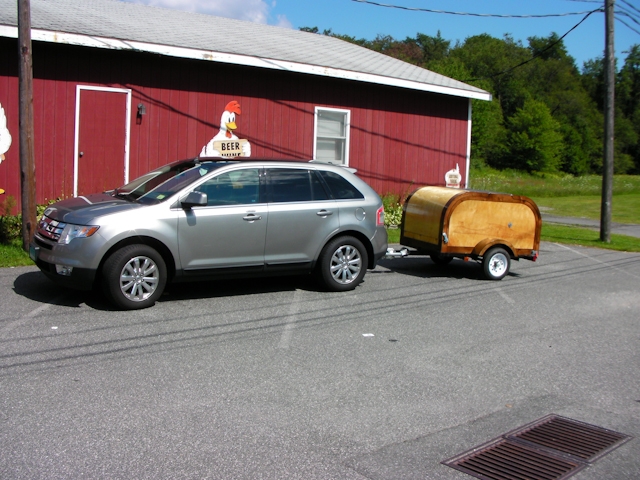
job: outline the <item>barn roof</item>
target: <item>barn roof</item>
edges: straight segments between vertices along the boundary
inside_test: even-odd
[[[173,56],[326,76],[439,93],[468,98],[490,100],[491,96],[488,92],[433,72],[330,36],[202,14],[179,11],[113,0],[30,0],[32,40],[79,45],[100,48],[137,50]],[[17,38],[17,0],[0,0],[0,36]]]

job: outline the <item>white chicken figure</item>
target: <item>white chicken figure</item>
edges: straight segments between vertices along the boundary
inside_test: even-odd
[[[12,138],[9,131],[7,127],[7,121],[4,109],[0,103],[0,164],[4,161],[5,155],[12,143]],[[4,189],[0,188],[0,195],[5,193]]]
[[[5,154],[8,150],[12,142],[12,138],[10,133],[7,127],[7,121],[4,109],[0,103],[0,164],[5,158]]]
[[[242,156],[247,157],[251,157],[251,148],[250,143],[246,140],[241,140],[232,132],[238,128],[235,122],[236,114],[241,114],[240,104],[234,100],[227,104],[221,117],[220,126],[220,130],[202,149],[200,156],[204,157],[219,156],[239,156],[238,153],[230,155],[225,154],[221,152],[214,146],[214,142],[234,140],[239,140],[238,145],[241,145]]]

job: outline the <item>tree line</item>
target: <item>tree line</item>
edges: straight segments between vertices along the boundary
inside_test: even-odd
[[[390,36],[379,35],[373,40],[359,39],[325,30],[322,34],[339,38],[481,88],[493,94],[492,102],[473,100],[472,163],[475,167],[487,166],[498,169],[512,169],[536,173],[600,174],[602,169],[604,128],[603,105],[605,91],[604,74],[604,57],[589,60],[579,69],[559,36],[555,32],[546,37],[528,37],[527,46],[507,35],[499,39],[486,34],[472,36],[453,44],[438,32],[436,36],[421,34],[398,41]],[[624,62],[616,67],[616,97],[614,170],[616,174],[640,174],[640,45],[634,45],[626,54]],[[317,27],[304,27],[304,31],[320,34]]]

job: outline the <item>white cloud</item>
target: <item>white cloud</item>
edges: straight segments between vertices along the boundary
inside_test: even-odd
[[[124,0],[129,2],[161,7],[185,11],[202,13],[224,17],[231,18],[265,24],[269,23],[269,14],[271,9],[275,7],[276,3],[275,1],[268,2],[267,0],[210,0]],[[277,25],[291,28],[291,24],[284,15],[277,15],[275,23]]]

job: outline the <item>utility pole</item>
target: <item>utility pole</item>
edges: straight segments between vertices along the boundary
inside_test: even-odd
[[[28,251],[36,226],[35,173],[33,129],[34,131],[33,110],[33,79],[32,56],[30,0],[18,0],[18,36],[20,64],[19,69],[19,136],[21,183],[22,215],[22,231],[23,249]]]
[[[603,173],[602,184],[600,240],[606,243],[610,243],[612,207],[613,176],[614,170],[614,126],[615,68],[614,39],[614,0],[605,0],[605,57],[604,62],[605,84],[605,98],[604,105],[605,109]]]

